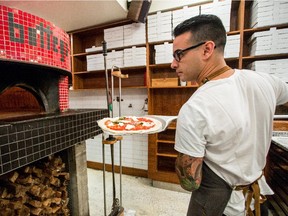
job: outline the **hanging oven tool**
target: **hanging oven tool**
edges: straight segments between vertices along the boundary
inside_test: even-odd
[[[115,136],[109,135],[109,137],[105,139],[104,132],[102,135],[102,146],[103,168],[103,180],[104,202],[104,215],[106,216],[106,190],[105,167],[105,144],[109,144],[110,145],[111,155],[112,175],[113,191],[113,201],[111,213],[110,212],[109,216],[124,216],[124,209],[125,208],[121,207],[122,201],[122,163],[121,159],[122,155],[121,150],[121,144],[122,136]],[[119,116],[121,112],[120,110],[121,108],[120,102],[121,104],[121,78],[128,78],[128,76],[124,75],[122,75],[120,70],[118,67],[119,71],[114,72],[112,67],[111,74],[112,90],[113,94],[111,95],[109,87],[109,83],[107,65],[106,67],[107,46],[105,41],[102,42],[104,60],[105,76],[106,95],[107,101],[107,106],[109,114],[109,117],[113,117],[113,100],[112,100],[114,96],[114,81],[113,76],[115,76],[119,77],[119,92],[120,96],[119,111]],[[121,203],[119,203],[119,199],[117,198],[116,197],[115,176],[114,155],[114,145],[118,140],[120,144],[120,194],[120,199]]]
[[[119,106],[118,115],[121,116],[121,110],[122,92],[122,84],[121,79],[126,78],[128,78],[128,74],[125,75],[121,73],[121,69],[118,67],[114,65],[113,64],[111,71],[111,79],[112,93],[111,97],[113,102],[114,96],[114,76],[119,78]],[[120,185],[120,206],[122,206],[122,142],[123,141],[119,140],[119,154],[120,160],[119,158],[119,163]],[[112,117],[114,117],[113,108],[112,110]]]
[[[109,215],[110,216],[124,216],[124,208],[121,206],[118,198],[116,198],[116,193],[115,178],[115,174],[114,155],[114,145],[117,141],[121,142],[122,138],[122,136],[113,136],[114,139],[113,140],[107,139],[102,139],[102,142],[105,149],[105,144],[109,144],[110,145],[111,155],[112,176],[113,195],[113,202],[111,211]],[[106,194],[105,196],[106,191],[104,187],[104,215],[106,216]],[[103,163],[105,167],[105,159],[103,162]],[[104,176],[106,174],[103,174],[103,175]],[[104,137],[104,135],[101,136]],[[104,170],[102,171],[104,172]],[[104,178],[105,180],[105,177]],[[104,186],[104,183],[103,184]]]

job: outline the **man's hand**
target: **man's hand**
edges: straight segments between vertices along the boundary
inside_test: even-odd
[[[203,158],[193,157],[180,153],[179,153],[175,163],[176,172],[180,181],[180,184],[182,188],[189,191],[193,191],[199,188],[200,185],[202,180],[202,168]]]

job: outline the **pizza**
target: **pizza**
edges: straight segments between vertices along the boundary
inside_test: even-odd
[[[111,132],[115,134],[123,134],[128,133],[126,134],[133,133],[146,133],[158,130],[162,127],[162,123],[159,121],[155,119],[147,117],[126,116],[120,116],[122,117],[109,118],[105,118],[99,121],[98,124],[101,128],[105,131]]]

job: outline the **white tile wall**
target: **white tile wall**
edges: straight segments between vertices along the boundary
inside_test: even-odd
[[[123,140],[121,141],[122,151],[122,166],[133,168],[148,170],[148,135],[126,135],[128,136],[123,136]],[[71,109],[92,108],[107,108],[106,98],[106,94],[105,89],[96,89],[92,90],[83,90],[75,91],[73,90],[69,91],[69,105]],[[128,89],[122,88],[122,97],[123,101],[121,103],[121,115],[127,115],[142,116],[148,114],[143,109],[145,101],[147,97],[147,89]],[[95,137],[86,141],[87,147],[87,160],[90,161],[102,163],[102,134]],[[108,144],[105,148],[105,160],[106,164],[111,164],[110,146]],[[119,148],[121,144],[117,143],[114,148],[115,161],[115,165],[119,165]],[[118,116],[119,112],[119,103],[115,100],[113,103],[114,116]],[[115,89],[114,95],[119,97],[119,93],[118,89]],[[131,108],[128,106],[132,104]]]

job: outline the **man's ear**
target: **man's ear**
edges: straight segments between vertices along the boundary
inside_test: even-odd
[[[207,41],[204,46],[204,56],[207,58],[209,58],[212,54],[214,51],[215,47],[215,43],[212,41]]]

